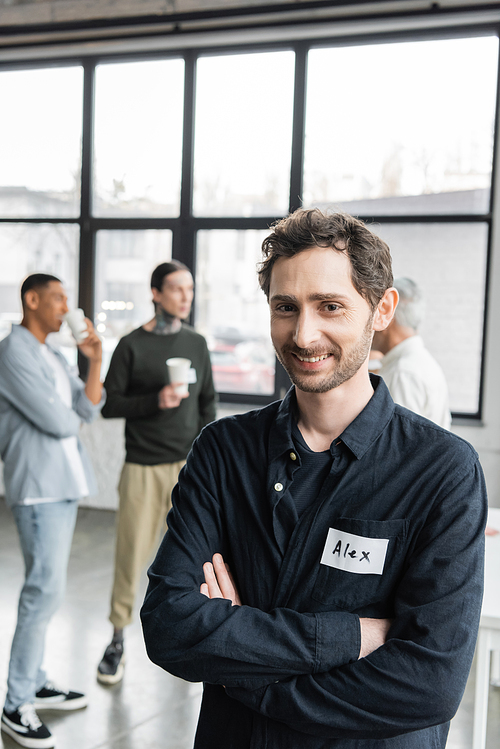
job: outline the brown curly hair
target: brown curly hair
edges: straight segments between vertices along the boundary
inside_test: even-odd
[[[302,251],[316,247],[330,247],[337,251],[346,253],[351,263],[351,278],[353,285],[360,295],[375,309],[387,289],[393,285],[392,263],[389,247],[361,221],[348,214],[341,212],[323,212],[316,208],[305,210],[301,208],[273,225],[272,232],[262,243],[262,251],[264,259],[259,265],[258,270],[259,283],[268,300],[272,268],[279,257],[290,258]]]

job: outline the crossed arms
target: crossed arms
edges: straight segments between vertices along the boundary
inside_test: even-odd
[[[203,564],[203,570],[205,581],[200,587],[200,593],[210,599],[225,599],[231,601],[233,606],[241,606],[242,602],[229,567],[224,561],[222,555],[215,553],[211,562]],[[360,626],[361,644],[358,658],[366,657],[385,643],[391,624],[390,619],[360,618],[359,622]]]
[[[477,462],[464,470],[429,514],[426,525],[412,544],[395,589],[394,620],[388,633],[388,620],[361,619],[355,614],[342,610],[305,613],[284,606],[263,610],[247,596],[257,583],[262,562],[248,554],[242,565],[246,525],[236,530],[237,514],[229,518],[217,495],[221,479],[205,439],[204,450],[196,443],[174,493],[168,533],[149,572],[150,584],[141,614],[148,653],[152,661],[183,679],[225,686],[226,694],[264,716],[278,721],[302,733],[331,738],[387,738],[447,722],[454,714],[462,696],[473,654],[480,610],[485,498],[483,477]],[[223,563],[229,558],[239,591]],[[235,491],[230,500],[238,507]],[[306,607],[309,593],[303,592]]]

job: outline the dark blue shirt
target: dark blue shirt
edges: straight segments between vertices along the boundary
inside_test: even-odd
[[[384,382],[374,376],[375,393],[365,408],[340,436],[338,452],[319,495],[298,520],[292,495],[297,464],[291,432],[294,389],[283,400],[260,410],[224,419],[207,426],[194,444],[174,493],[169,528],[149,573],[150,583],[141,614],[148,654],[161,668],[190,681],[206,682],[195,746],[203,749],[444,749],[450,720],[461,701],[473,655],[481,607],[486,493],[477,454],[467,442],[392,402]],[[243,603],[239,608],[224,599],[209,600],[198,592],[203,579],[202,564],[220,551],[232,569]],[[360,617],[391,618],[393,622],[386,644],[360,660]]]

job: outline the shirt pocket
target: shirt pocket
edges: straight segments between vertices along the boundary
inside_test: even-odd
[[[342,517],[332,522],[331,527],[338,531],[366,540],[366,543],[359,542],[359,549],[357,559],[362,559],[363,547],[369,548],[376,545],[376,540],[382,539],[388,541],[383,564],[382,574],[363,573],[351,571],[361,569],[361,561],[359,567],[351,563],[347,565],[348,569],[340,569],[320,562],[318,571],[311,595],[314,600],[326,605],[333,605],[339,608],[354,611],[362,607],[389,597],[393,594],[395,585],[402,572],[402,565],[406,549],[407,519],[397,519],[381,521]],[[348,552],[344,541],[344,548],[339,549],[338,556]]]

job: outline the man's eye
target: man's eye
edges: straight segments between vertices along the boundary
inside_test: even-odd
[[[331,303],[326,305],[326,310],[330,312],[334,312],[339,309],[339,306],[335,304]]]
[[[281,312],[292,312],[294,309],[293,305],[284,304],[277,307],[277,310]]]

